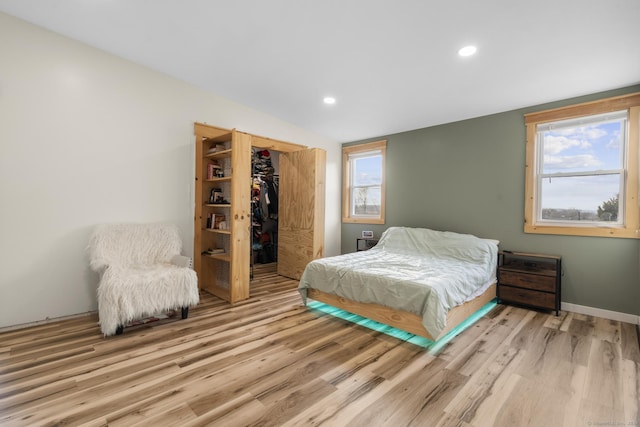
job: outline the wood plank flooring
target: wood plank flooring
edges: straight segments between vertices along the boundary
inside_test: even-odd
[[[436,353],[302,306],[296,282],[277,275],[272,265],[257,266],[251,286],[251,298],[234,306],[203,292],[201,304],[184,320],[165,320],[125,329],[124,335],[102,338],[94,315],[0,333],[0,425],[179,426],[557,426],[640,425],[640,353],[636,326],[583,315],[562,312],[560,316],[506,306],[496,308]]]

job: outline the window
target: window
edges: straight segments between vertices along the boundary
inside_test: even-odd
[[[386,140],[345,147],[343,149],[343,213],[342,218],[343,222],[352,223],[381,224],[385,223],[385,166]]]
[[[524,115],[527,128],[525,226],[525,232],[533,233],[640,238],[638,194],[638,157],[640,109],[640,93]]]

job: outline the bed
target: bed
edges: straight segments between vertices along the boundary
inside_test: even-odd
[[[314,260],[307,265],[302,275],[298,288],[304,303],[310,298],[435,341],[457,326],[473,313],[495,298],[498,244],[496,240],[480,238],[472,235],[421,228],[399,227],[390,227],[382,235],[377,245],[368,250]]]

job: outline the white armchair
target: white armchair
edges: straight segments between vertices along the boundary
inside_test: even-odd
[[[167,224],[144,224],[127,223],[99,225],[94,231],[90,239],[89,249],[90,267],[101,275],[98,290],[98,299],[99,319],[102,332],[105,336],[122,333],[125,325],[132,320],[147,317],[167,310],[182,309],[182,319],[187,318],[189,306],[195,306],[199,301],[199,297],[196,272],[191,268],[191,259],[180,255],[182,244],[177,226]]]

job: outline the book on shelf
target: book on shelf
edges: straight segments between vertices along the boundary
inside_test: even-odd
[[[230,203],[229,201],[224,198],[223,190],[220,188],[212,188],[210,192],[208,203],[208,204],[229,205]]]
[[[223,151],[227,148],[223,145],[225,144],[216,144],[208,149],[207,154],[210,154],[221,151]]]
[[[221,165],[220,165],[216,162],[212,162],[207,164],[207,180],[211,180],[211,179],[224,177],[224,171]]]
[[[207,224],[207,228],[214,229],[220,229],[220,224],[225,221],[225,215],[223,214],[210,213],[209,215],[208,213]]]
[[[219,254],[223,254],[226,252],[224,248],[210,248],[203,252],[203,254],[212,255]]]
[[[210,194],[209,199],[209,203],[212,204],[228,204],[228,203],[224,198],[223,192],[221,188],[212,188]]]
[[[220,223],[224,222],[225,220],[225,215],[223,214],[215,214],[215,217],[213,222],[215,230],[216,229],[220,229]]]

